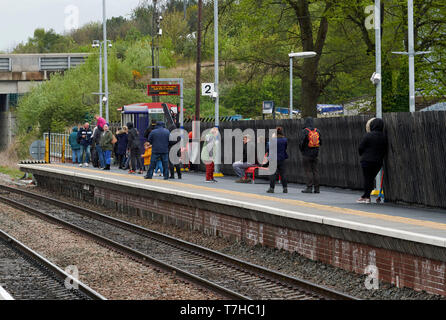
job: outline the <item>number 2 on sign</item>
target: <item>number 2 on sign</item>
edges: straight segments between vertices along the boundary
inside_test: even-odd
[[[212,96],[212,95],[214,91],[214,83],[202,83],[202,95],[207,96]]]

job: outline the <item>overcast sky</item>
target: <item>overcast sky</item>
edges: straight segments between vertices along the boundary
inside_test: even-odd
[[[5,51],[11,49],[21,42],[26,42],[33,34],[36,28],[54,29],[57,33],[62,33],[76,24],[81,26],[89,22],[98,21],[102,21],[102,0],[0,0],[0,50]],[[123,16],[128,18],[131,12],[140,2],[140,0],[106,0],[107,19],[113,16]]]

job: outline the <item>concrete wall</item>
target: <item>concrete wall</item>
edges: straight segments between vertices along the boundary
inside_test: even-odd
[[[0,112],[0,151],[5,150],[12,141],[15,135],[15,117],[13,113],[9,112]]]

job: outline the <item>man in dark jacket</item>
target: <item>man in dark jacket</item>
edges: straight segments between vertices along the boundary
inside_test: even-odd
[[[147,127],[143,134],[144,137],[147,141],[148,139],[148,138],[152,130],[153,131],[155,129],[156,125],[156,121],[154,120],[152,120],[151,124]]]
[[[140,147],[139,134],[136,128],[135,129],[132,122],[128,122],[127,125],[128,131],[129,129],[128,136],[128,143],[127,148],[129,149],[130,153],[130,161],[131,167],[129,171],[129,173],[135,173],[137,169],[138,156],[139,158],[140,156]]]
[[[320,133],[318,129],[314,128],[313,119],[312,117],[306,117],[305,120],[305,128],[301,131],[300,142],[299,147],[302,154],[302,163],[306,176],[306,188],[301,192],[306,193],[313,193],[313,185],[314,187],[314,193],[320,193],[319,177],[318,168],[318,160],[319,148],[321,145],[321,137]]]
[[[98,125],[97,125],[93,131],[92,140],[92,144],[94,144],[95,148],[95,157],[98,159],[100,168],[105,168],[105,161],[103,151],[101,144],[101,139],[104,132],[104,128]]]
[[[126,153],[128,143],[128,139],[127,128],[125,125],[122,129],[118,130],[116,137],[117,139],[117,144],[116,142],[117,148],[117,156],[119,167],[119,169],[124,169],[124,160]]]
[[[383,120],[379,118],[371,118],[366,125],[366,134],[361,142],[359,146],[359,154],[361,157],[361,165],[364,177],[364,194],[356,201],[359,203],[371,203],[370,194],[374,187],[373,183],[375,178],[382,166],[384,157],[387,151],[387,140],[383,132],[384,124]]]
[[[77,140],[81,146],[81,155],[79,163],[80,163],[79,166],[82,167],[82,162],[84,158],[84,153],[85,155],[85,160],[84,164],[86,168],[87,167],[90,160],[90,146],[92,141],[91,136],[92,138],[92,132],[91,130],[88,122],[86,122],[83,127],[82,126],[78,132]]]
[[[163,165],[163,172],[164,180],[167,180],[169,177],[169,138],[170,134],[169,130],[165,128],[164,122],[158,121],[156,127],[150,134],[148,138],[148,142],[152,145],[152,153],[150,165],[145,179],[152,179],[154,169],[158,160],[161,160]]]

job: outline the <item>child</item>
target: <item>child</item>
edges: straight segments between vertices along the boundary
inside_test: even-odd
[[[140,156],[144,159],[144,171],[146,165],[150,165],[151,158],[152,152],[152,147],[150,143],[148,142],[146,142],[144,143],[145,153]],[[139,173],[142,173],[143,168],[141,168],[141,172]]]
[[[155,174],[158,172],[160,173],[157,175],[162,176],[163,174],[163,165],[161,160],[159,158],[157,162],[156,161],[156,166],[154,170],[154,174]]]

